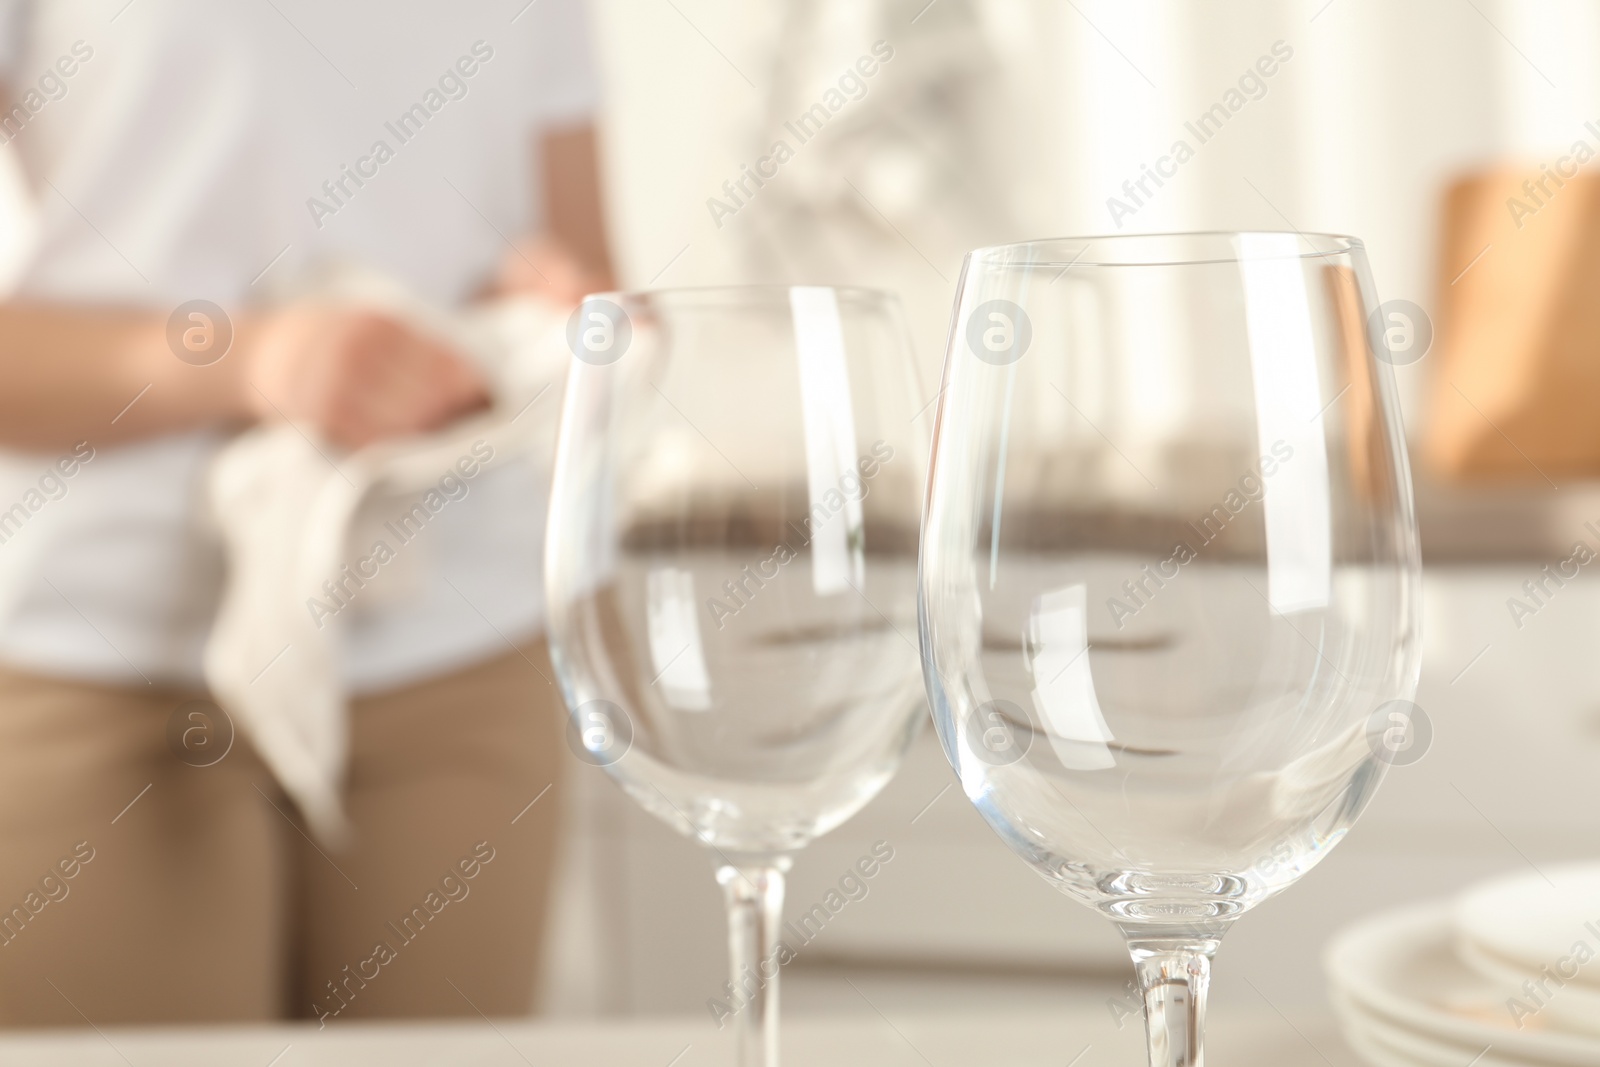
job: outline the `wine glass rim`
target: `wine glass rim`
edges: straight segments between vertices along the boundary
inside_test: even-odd
[[[1255,230],[1210,230],[1155,233],[1065,236],[980,247],[967,253],[966,262],[1000,266],[1069,267],[1191,266],[1237,263],[1246,258],[1240,254],[1239,243],[1243,238],[1294,239],[1299,249],[1280,258],[1317,259],[1363,252],[1365,244],[1358,238],[1345,234],[1322,232]],[[1111,246],[1126,253],[1089,257],[1089,251],[1097,246]],[[1033,253],[1055,254],[1055,259],[1042,259]]]
[[[821,285],[811,286],[770,283],[759,284],[673,287],[602,291],[588,294],[582,300],[606,299],[620,303],[709,303],[730,302],[756,304],[788,302],[790,292],[795,289],[828,289],[842,300],[857,303],[898,303],[898,295],[891,291],[854,285]]]

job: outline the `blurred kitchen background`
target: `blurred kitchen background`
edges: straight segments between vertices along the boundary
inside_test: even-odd
[[[591,9],[606,89],[603,125],[614,254],[625,286],[680,286],[764,280],[861,283],[900,291],[932,399],[963,251],[975,246],[1050,235],[1246,228],[1349,232],[1365,239],[1382,299],[1410,301],[1427,315],[1396,367],[1418,486],[1425,559],[1425,660],[1418,698],[1435,731],[1425,759],[1396,769],[1355,832],[1293,892],[1268,904],[1229,934],[1215,980],[1217,1001],[1304,1010],[1324,1002],[1319,951],[1336,928],[1386,905],[1452,893],[1476,877],[1592,852],[1600,827],[1593,782],[1600,751],[1600,587],[1586,572],[1530,601],[1523,584],[1571,556],[1576,541],[1600,551],[1600,494],[1585,480],[1600,470],[1600,334],[1585,308],[1600,280],[1591,177],[1519,189],[1542,165],[1570,174],[1600,143],[1600,6],[1586,0],[1185,0],[596,0]],[[895,859],[785,970],[784,1011],[872,1011],[846,977],[878,1006],[1049,1007],[1071,990],[1119,995],[1129,964],[1111,924],[1058,896],[1009,854],[963,799],[928,729],[899,777],[861,815],[802,854],[789,886],[790,914],[807,910],[875,840],[890,842]],[[700,1012],[726,981],[721,905],[700,850],[633,805],[594,768],[574,766],[571,820],[544,1009],[559,1014]],[[799,122],[878,41],[893,51],[821,121]]]
[[[963,251],[976,246],[1054,235],[1247,228],[1345,232],[1365,239],[1381,298],[1413,303],[1416,344],[1396,366],[1417,478],[1425,561],[1425,660],[1418,702],[1433,722],[1432,747],[1419,763],[1397,767],[1354,833],[1293,892],[1268,904],[1228,935],[1214,999],[1304,1010],[1324,1003],[1318,953],[1336,928],[1386,905],[1452,893],[1479,876],[1591,853],[1600,833],[1594,778],[1600,744],[1600,585],[1585,571],[1531,599],[1524,588],[1584,544],[1600,552],[1600,400],[1600,324],[1588,308],[1600,283],[1600,193],[1591,172],[1572,170],[1600,148],[1600,4],[1580,0],[769,0],[593,0],[591,14],[604,82],[603,139],[613,254],[627,288],[762,281],[864,284],[900,292],[932,400]],[[962,798],[928,728],[898,778],[859,816],[803,853],[790,880],[790,915],[807,910],[877,840],[893,846],[894,860],[785,968],[784,1011],[872,1011],[847,978],[878,1007],[1050,1007],[1072,990],[1116,997],[1131,971],[1111,924],[1057,895],[1010,854]],[[543,1009],[560,1016],[702,1011],[726,980],[722,907],[702,850],[638,808],[594,768],[571,761],[569,819]],[[0,171],[0,278],[9,272],[20,237],[3,207],[11,172]]]

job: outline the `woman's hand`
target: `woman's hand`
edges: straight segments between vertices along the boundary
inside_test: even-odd
[[[541,296],[564,305],[576,306],[585,295],[614,289],[602,202],[597,135],[591,124],[549,130],[542,134],[537,152],[542,165],[540,188],[543,197],[542,214],[548,228],[537,236],[523,238],[503,256],[489,295],[522,294]]]
[[[268,316],[250,328],[243,367],[247,384],[245,402],[256,417],[264,421],[287,419],[309,423],[330,441],[354,449],[387,438],[429,431],[489,403],[485,382],[476,368],[444,345],[392,317],[376,311],[310,304],[294,306]]]
[[[607,274],[588,269],[559,242],[546,236],[521,239],[502,256],[498,272],[487,296],[516,295],[542,296],[563,305],[577,306],[587,294],[610,290],[613,284]]]

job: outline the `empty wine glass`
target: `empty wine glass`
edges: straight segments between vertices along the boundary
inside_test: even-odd
[[[1411,718],[1418,663],[1419,558],[1407,465],[1381,319],[1359,240],[1293,233],[1219,233],[1054,240],[978,250],[966,257],[940,392],[922,540],[919,617],[926,685],[943,748],[973,805],[1007,844],[1059,890],[1109,916],[1125,935],[1143,989],[1152,1066],[1199,1065],[1209,961],[1237,916],[1296,881],[1335,846],[1371,797]]]
[[[736,1025],[742,1065],[777,1063],[777,972],[795,947],[778,942],[784,879],[793,852],[851,817],[889,781],[914,736],[923,708],[915,630],[917,525],[924,481],[928,422],[898,302],[886,294],[856,289],[748,287],[590,296],[574,315],[568,334],[575,356],[565,399],[547,535],[546,576],[552,655],[572,714],[569,737],[579,756],[605,768],[637,803],[710,849],[728,905],[733,978],[724,1002]]]

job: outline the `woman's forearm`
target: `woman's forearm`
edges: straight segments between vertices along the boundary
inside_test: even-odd
[[[394,317],[370,309],[305,302],[262,315],[240,316],[230,347],[216,359],[220,324],[185,318],[169,339],[167,318],[144,312],[59,306],[0,304],[0,447],[52,451],[87,441],[96,447],[202,427],[292,419],[339,447],[356,448],[384,439],[430,431],[487,403],[487,388],[478,371],[445,344]]]
[[[150,312],[42,304],[0,303],[0,446],[30,450],[53,450],[84,441],[109,444],[250,418],[247,386],[237,350],[203,367],[179,359],[167,342],[167,318]],[[233,338],[233,350],[242,347],[240,337]]]

